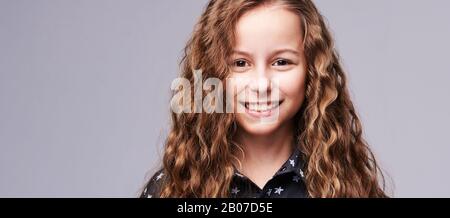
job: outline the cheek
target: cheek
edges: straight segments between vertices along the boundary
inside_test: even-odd
[[[298,72],[283,75],[279,78],[280,84],[280,90],[283,94],[286,102],[286,104],[283,110],[284,112],[283,119],[289,119],[293,117],[300,109],[304,101],[305,95],[305,83],[306,73],[303,71],[296,71]]]
[[[305,79],[306,73],[303,71],[294,71],[292,72],[288,72],[284,75],[280,75],[278,78],[280,85],[280,90],[285,96],[285,98],[289,98],[289,100],[293,100],[298,99],[300,100],[304,98],[305,88]]]
[[[235,105],[237,96],[239,93],[242,93],[248,83],[249,79],[245,77],[235,76],[227,79],[226,84],[226,93],[227,97],[232,98],[231,102],[229,102],[233,107],[234,109]]]

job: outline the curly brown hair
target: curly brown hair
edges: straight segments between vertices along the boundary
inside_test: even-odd
[[[239,18],[247,11],[262,5],[279,4],[296,13],[302,21],[302,28],[304,35],[304,48],[307,66],[305,101],[295,117],[297,126],[295,130],[298,146],[305,155],[306,165],[305,169],[307,189],[310,197],[387,197],[384,191],[384,178],[368,145],[363,139],[361,123],[356,113],[347,88],[345,75],[331,35],[320,13],[311,0],[211,0],[196,25],[191,38],[186,45],[181,65],[181,76],[194,82],[193,69],[203,70],[203,80],[212,77],[224,80],[229,76],[230,71],[227,60],[235,40],[234,27]],[[239,162],[238,153],[243,150],[232,140],[237,130],[235,116],[231,113],[185,113],[177,114],[172,112],[172,126],[165,144],[163,160],[164,183],[160,191],[160,197],[229,197],[229,188],[234,172],[234,168]]]

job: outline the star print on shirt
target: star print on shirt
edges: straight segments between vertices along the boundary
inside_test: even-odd
[[[231,191],[232,194],[236,195],[240,190],[236,187],[234,187]]]
[[[289,161],[293,168],[295,165],[295,160],[289,159]]]
[[[252,180],[247,177],[236,168],[234,169],[232,181],[228,188],[229,192],[229,197],[236,198],[299,198],[308,197],[307,190],[304,179],[307,173],[302,170],[306,169],[304,160],[303,160],[300,149],[295,148],[290,157],[286,159],[286,160],[276,173],[275,172],[272,176],[262,188],[258,187]],[[166,176],[163,170],[161,168],[150,178],[140,196],[144,198],[159,198]]]
[[[300,170],[299,168],[299,172],[302,178],[303,177],[304,179],[305,175],[304,177],[304,173],[301,168]]]
[[[156,178],[156,182],[157,181],[160,179],[161,179],[164,174],[164,173],[161,172]]]
[[[267,194],[269,197],[271,194],[272,189],[270,189],[272,188],[268,189]]]
[[[280,195],[281,195],[281,192],[285,190],[284,189],[283,190],[281,186],[277,188],[276,187],[274,193],[276,193]]]

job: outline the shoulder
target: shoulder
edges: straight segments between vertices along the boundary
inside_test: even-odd
[[[148,181],[145,186],[145,187],[140,196],[140,198],[155,198],[159,197],[161,190],[163,181],[165,176],[164,174],[164,170],[162,168],[155,173],[153,175]]]

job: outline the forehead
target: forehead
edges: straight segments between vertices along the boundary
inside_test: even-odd
[[[236,41],[235,47],[245,49],[252,49],[250,50],[274,47],[292,47],[299,48],[303,40],[301,22],[300,16],[282,6],[277,6],[262,6],[249,10],[240,17],[235,27]]]

